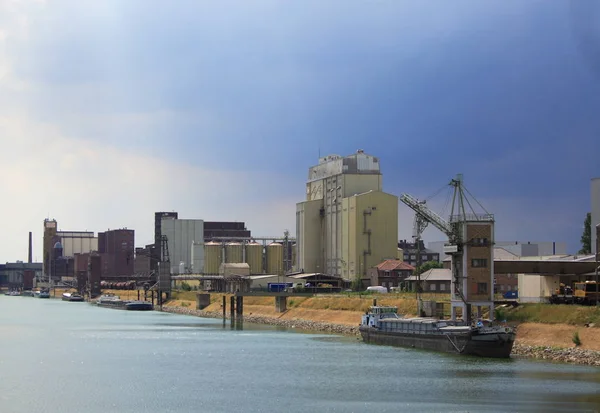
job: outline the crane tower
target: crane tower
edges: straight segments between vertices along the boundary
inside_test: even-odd
[[[446,220],[428,208],[425,203],[408,194],[402,194],[399,199],[416,213],[415,220],[426,221],[434,226],[448,237],[448,241],[444,247],[444,252],[451,256],[451,316],[453,320],[457,319],[457,310],[460,309],[462,319],[469,323],[471,322],[473,306],[477,309],[477,318],[481,318],[483,307],[489,308],[489,318],[493,319],[494,309],[493,295],[494,291],[493,249],[494,239],[494,216],[486,211],[464,186],[462,175],[458,174],[456,178],[451,180],[449,184],[453,189],[450,218]],[[478,206],[479,212],[475,209],[474,205]]]

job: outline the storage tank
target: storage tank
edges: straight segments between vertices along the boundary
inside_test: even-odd
[[[219,272],[219,268],[222,262],[221,244],[216,242],[209,242],[204,244],[204,274],[213,275],[217,275]]]
[[[267,273],[275,275],[283,275],[283,266],[284,250],[283,245],[279,243],[274,242],[266,246],[266,249]]]
[[[246,262],[250,268],[250,274],[263,274],[263,247],[261,243],[251,242],[246,245]]]
[[[225,245],[225,263],[243,263],[243,244],[235,242],[230,242]]]

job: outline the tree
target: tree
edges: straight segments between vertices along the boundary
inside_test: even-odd
[[[584,228],[583,233],[581,237],[581,243],[582,247],[578,253],[581,254],[591,254],[591,214],[592,213],[588,212],[584,221]]]
[[[415,271],[415,275],[424,273],[425,272],[431,269],[436,269],[443,268],[443,264],[441,262],[433,261],[430,261],[426,262],[420,266],[416,267]]]

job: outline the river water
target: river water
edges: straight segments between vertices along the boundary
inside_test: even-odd
[[[0,412],[31,412],[268,412],[549,412],[600,411],[600,369],[515,359],[490,360],[363,344],[358,339],[322,334],[310,334],[273,327],[244,324],[243,330],[233,329],[222,321],[156,312],[131,312],[95,307],[87,303],[70,303],[52,299],[0,296]]]

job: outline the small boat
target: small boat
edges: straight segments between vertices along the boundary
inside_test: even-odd
[[[67,292],[62,294],[62,299],[63,301],[76,302],[80,302],[84,301],[84,297],[78,293],[69,293]]]
[[[40,291],[39,295],[37,296],[40,298],[50,298],[50,292],[48,291]]]
[[[427,317],[416,317],[410,318],[398,316],[396,307],[388,306],[372,306],[367,314],[363,315],[359,330],[364,341],[370,343],[412,348],[417,348],[457,354],[496,358],[510,358],[516,335],[515,329],[506,326],[495,325],[488,321],[479,320],[475,325],[468,325],[461,321],[443,320]]]
[[[30,297],[34,297],[34,295],[33,291],[29,290],[25,290],[21,292],[21,296]]]

